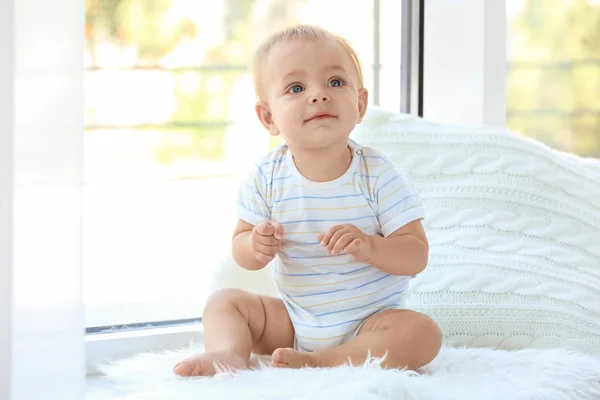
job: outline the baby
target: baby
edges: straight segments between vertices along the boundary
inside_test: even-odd
[[[216,365],[234,369],[246,369],[251,352],[272,355],[272,366],[281,368],[326,367],[363,363],[369,356],[384,357],[384,367],[416,369],[432,361],[441,348],[441,333],[435,322],[427,316],[405,308],[405,297],[411,278],[425,269],[428,261],[428,243],[421,222],[425,212],[410,178],[380,152],[349,139],[349,135],[365,114],[369,99],[356,53],[345,40],[321,28],[303,25],[287,29],[272,36],[257,49],[254,61],[254,78],[258,100],[256,107],[257,117],[272,136],[281,135],[285,144],[262,158],[240,188],[238,199],[238,221],[232,240],[233,257],[240,266],[249,270],[259,270],[269,264],[279,299],[236,289],[223,289],[210,296],[203,314],[205,352],[182,361],[175,366],[174,373],[184,376],[214,375]]]

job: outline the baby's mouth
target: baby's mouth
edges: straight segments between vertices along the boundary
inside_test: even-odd
[[[326,113],[317,113],[305,121],[305,122],[316,121],[324,120],[334,118],[338,118],[333,115]]]

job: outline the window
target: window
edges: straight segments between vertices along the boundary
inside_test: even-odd
[[[600,157],[600,65],[600,0],[549,1],[543,0],[507,0],[508,34],[507,43],[508,69],[507,92],[507,126],[511,129],[546,143],[555,148],[585,156]]]
[[[209,4],[195,0],[86,0],[86,19],[84,236],[84,298],[86,309],[86,327],[97,327],[198,318],[211,288],[212,271],[229,258],[231,233],[235,223],[235,199],[240,177],[257,157],[267,151],[274,143],[259,124],[254,114],[254,91],[247,66],[254,47],[267,33],[298,22],[321,25],[349,39],[355,47],[361,59],[371,103],[395,110],[400,108],[401,1],[378,0],[350,3],[342,0],[213,0]]]

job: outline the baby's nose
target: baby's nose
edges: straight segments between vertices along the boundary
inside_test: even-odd
[[[317,93],[312,96],[311,101],[312,103],[325,102],[329,101],[329,97],[326,94],[322,93]]]

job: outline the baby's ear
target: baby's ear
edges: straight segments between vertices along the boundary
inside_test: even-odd
[[[366,112],[368,104],[368,90],[365,88],[361,88],[360,90],[359,88],[358,99],[358,108],[359,114],[357,123],[363,122],[362,121],[362,120]]]
[[[255,110],[258,117],[263,126],[265,127],[272,136],[276,136],[280,133],[274,122],[272,114],[268,105],[265,101],[258,101],[255,106]]]

